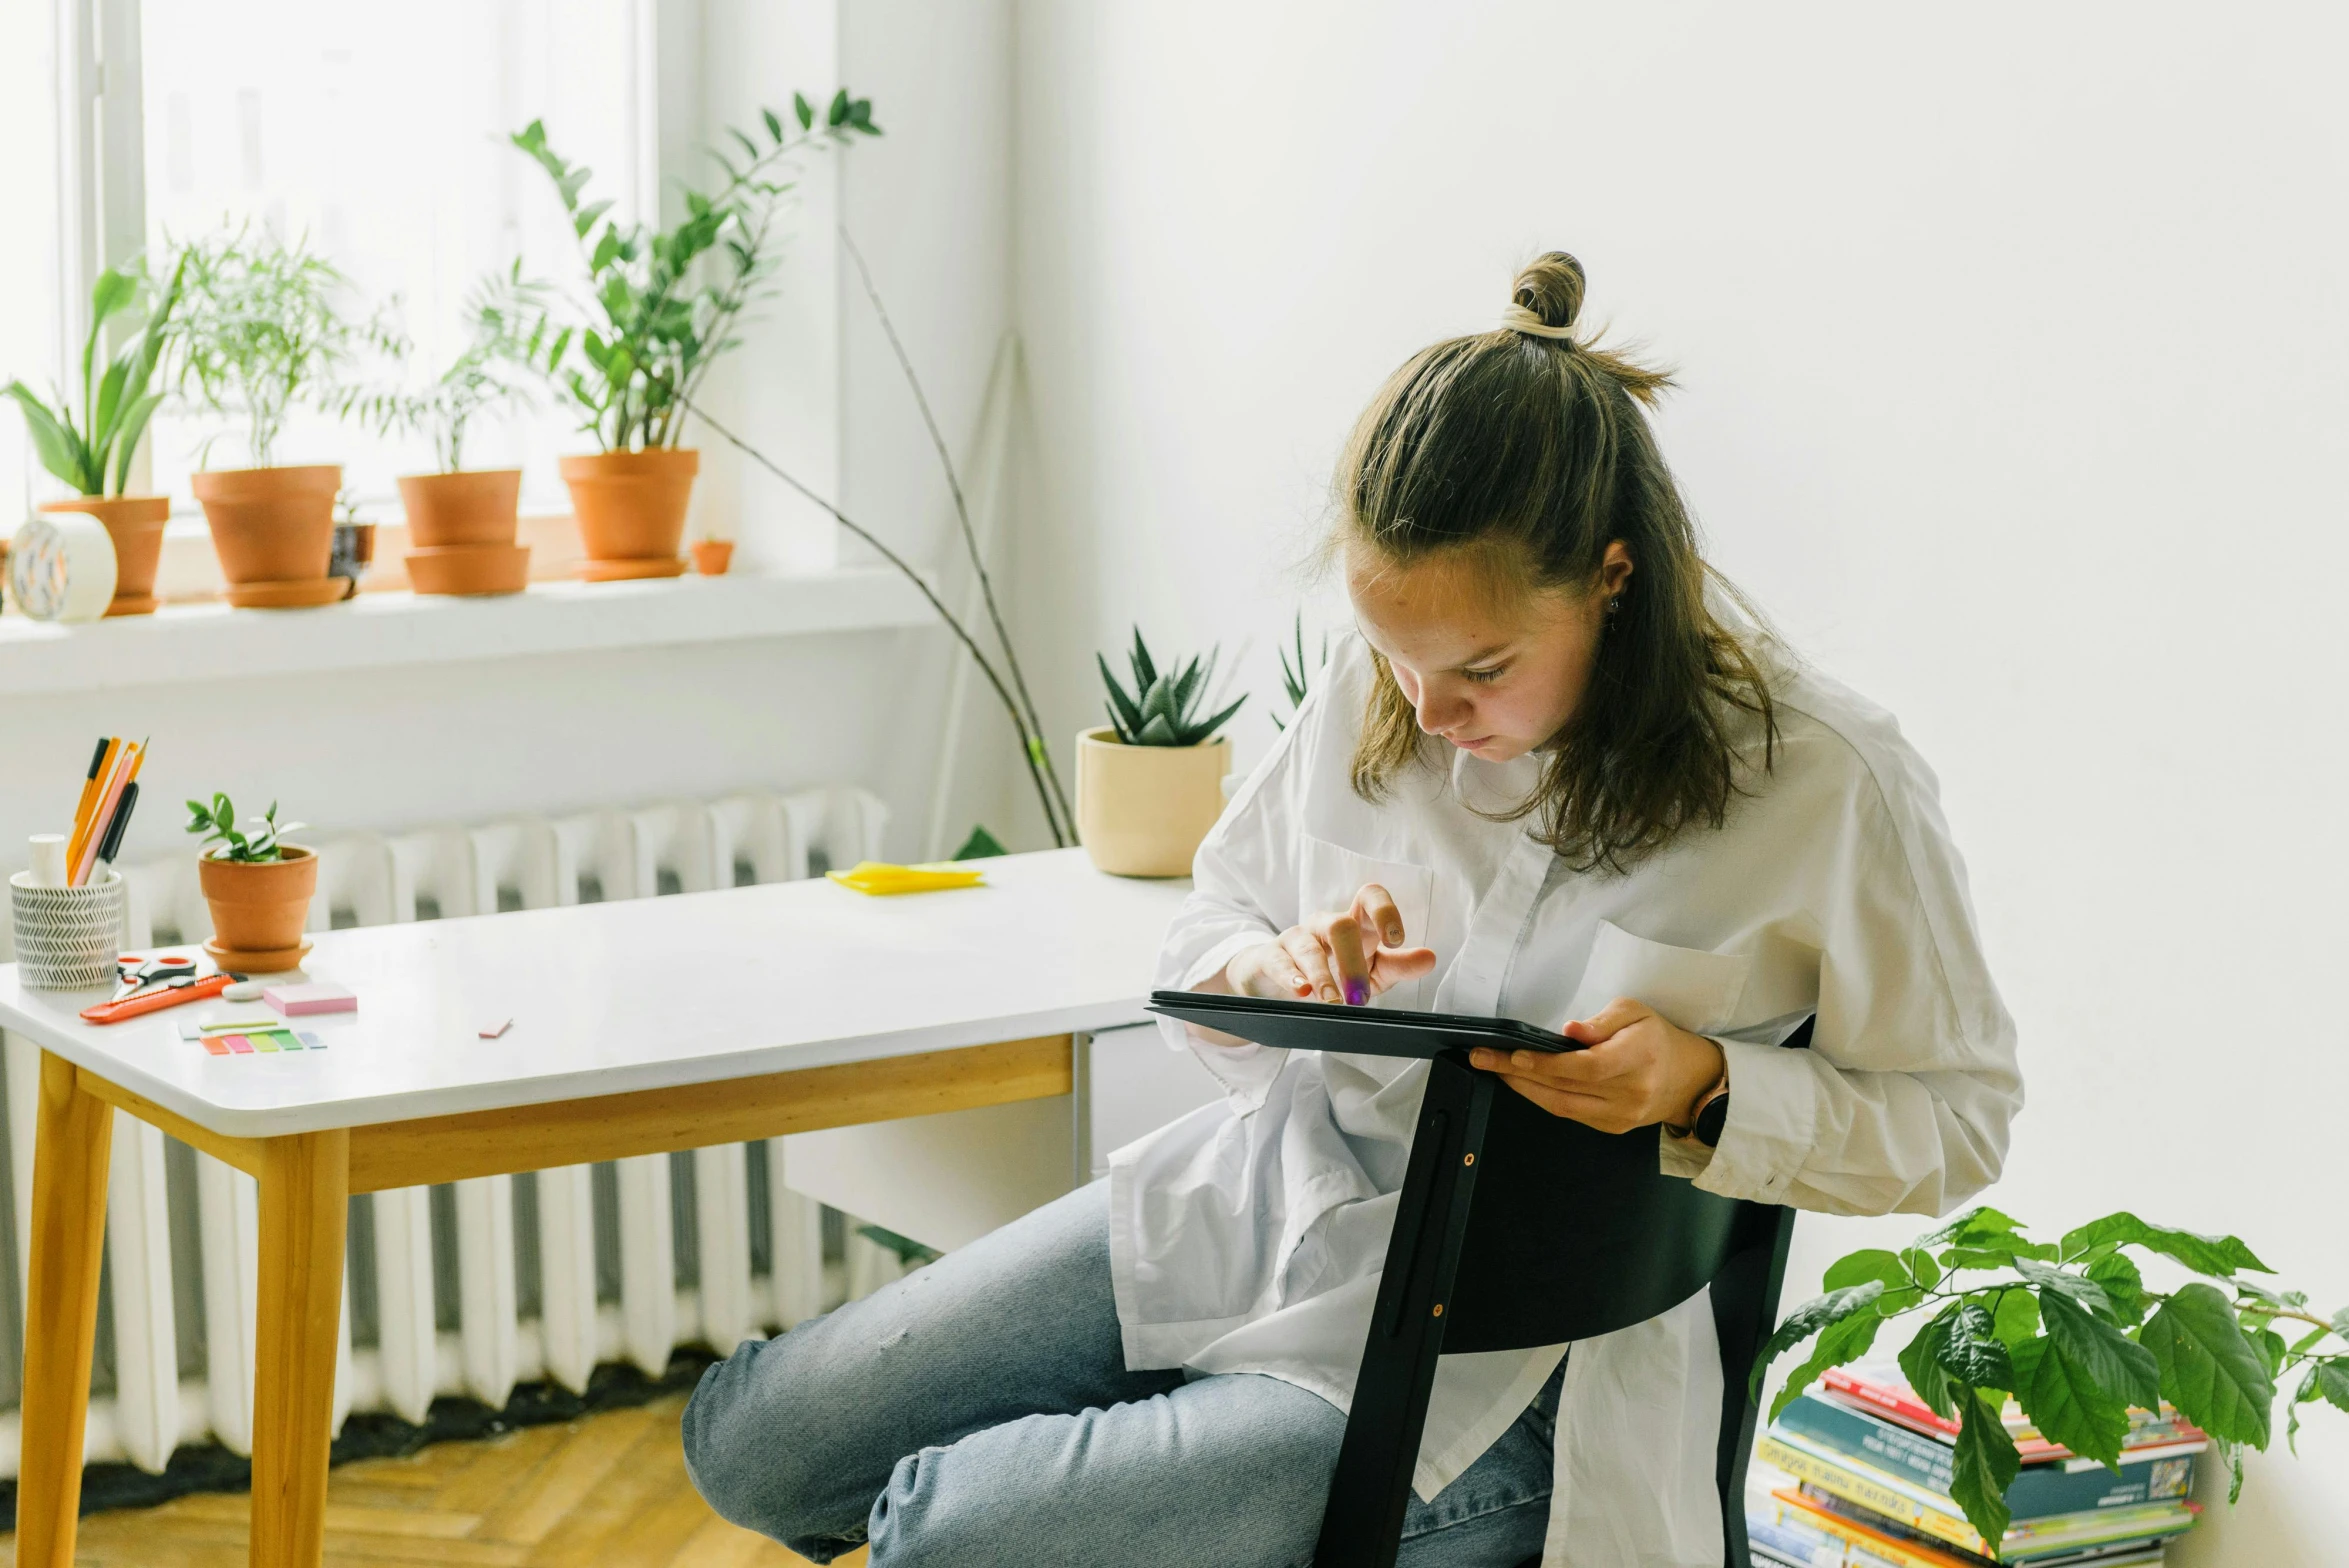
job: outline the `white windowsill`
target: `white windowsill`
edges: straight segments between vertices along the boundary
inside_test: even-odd
[[[513,596],[474,599],[373,592],[339,604],[308,610],[234,610],[224,604],[167,606],[154,614],[69,626],[33,621],[10,608],[0,619],[0,695],[24,695],[620,648],[689,644],[927,624],[933,615],[917,591],[892,569],[862,567],[802,575],[697,577],[600,584],[544,582]]]

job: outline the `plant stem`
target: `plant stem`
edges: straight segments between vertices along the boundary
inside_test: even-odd
[[[923,575],[908,561],[834,505],[727,428],[690,400],[680,396],[677,400],[722,439],[832,517],[878,553],[913,584],[973,658],[997,694],[1013,724],[1056,847],[1067,847],[1067,840],[1053,814],[1051,798],[1036,759],[1036,751],[1027,722],[1008,688],[973,638],[942,601]]]
[[[1063,822],[1073,824],[1073,815],[1043,739],[1044,730],[1002,616],[976,537],[959,477],[923,388],[862,255],[845,225],[840,226],[839,233],[915,400],[930,439],[946,477],[965,549],[980,587],[983,603],[1024,711],[1026,723],[1037,738],[1043,771]]]

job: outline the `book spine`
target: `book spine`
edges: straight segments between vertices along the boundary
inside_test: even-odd
[[[2006,1501],[2018,1521],[2182,1499],[2191,1492],[2195,1462],[2191,1456],[2131,1462],[2125,1456],[2119,1477],[2101,1467],[2068,1473],[2059,1465],[2026,1467],[2006,1491]]]
[[[2071,1472],[2055,1464],[2027,1465],[2005,1492],[2005,1500],[2017,1521],[2118,1508],[2185,1497],[2194,1479],[2192,1459],[2166,1458],[2135,1461],[2124,1455],[2119,1477],[2100,1466]],[[1906,1428],[1834,1402],[1803,1396],[1789,1405],[1777,1424],[1819,1445],[1946,1497],[1954,1481],[1953,1448]]]
[[[1995,1556],[1995,1549],[1988,1546],[1967,1521],[1913,1497],[1907,1489],[1854,1472],[1848,1466],[1790,1445],[1775,1437],[1765,1437],[1756,1450],[1765,1460],[1799,1479],[1813,1483],[1827,1492],[1981,1556]]]
[[[1952,1446],[1861,1412],[1804,1396],[1795,1399],[1779,1417],[1776,1425],[1857,1461],[1945,1495],[1954,1481]]]

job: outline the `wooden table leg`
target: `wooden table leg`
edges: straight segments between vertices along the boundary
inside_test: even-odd
[[[75,1546],[89,1389],[99,1295],[113,1107],[80,1091],[71,1063],[43,1052],[38,1101],[25,1340],[16,1562],[24,1568],[71,1568]]]
[[[349,1132],[334,1130],[266,1140],[259,1179],[259,1279],[250,1562],[263,1568],[315,1568],[321,1559],[344,1263],[349,1175]]]

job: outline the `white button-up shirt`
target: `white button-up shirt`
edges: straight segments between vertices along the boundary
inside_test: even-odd
[[[1350,760],[1374,672],[1365,645],[1347,636],[1288,730],[1239,791],[1196,857],[1194,891],[1171,926],[1157,984],[1188,989],[1216,974],[1238,952],[1380,883],[1439,967],[1373,1005],[1514,1017],[1552,1029],[1629,996],[1724,1047],[1732,1107],[1717,1150],[1658,1139],[1661,1167],[1722,1195],[1839,1213],[1943,1212],[1996,1178],[2021,1092],[2012,1026],[1988,975],[1932,775],[1882,709],[1772,654],[1779,731],[1773,767],[1762,772],[1760,722],[1740,721],[1745,786],[1720,830],[1699,823],[1625,873],[1573,873],[1519,823],[1478,814],[1525,798],[1540,759],[1411,770],[1376,804],[1351,790]],[[1110,1156],[1115,1296],[1129,1367],[1270,1374],[1349,1406],[1427,1071],[1425,1062],[1210,1044],[1168,1019],[1169,1040],[1194,1050],[1229,1094]],[[1713,1479],[1721,1380],[1709,1305],[1702,1294],[1653,1321],[1573,1347],[1561,1399],[1548,1552],[1550,1568],[1689,1568],[1721,1562],[1723,1533]],[[1486,1450],[1541,1390],[1567,1346],[1441,1358],[1413,1486],[1430,1499]],[[1815,1012],[1812,1049],[1783,1052],[1777,1043]]]

